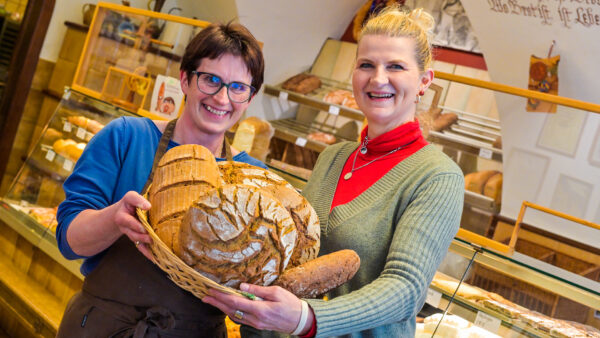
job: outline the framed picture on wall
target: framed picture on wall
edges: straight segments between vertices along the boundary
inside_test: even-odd
[[[543,148],[562,154],[573,157],[575,155],[581,134],[588,112],[563,106],[559,106],[556,113],[547,115],[541,132],[538,138],[537,146]]]
[[[596,136],[595,136],[593,144],[592,144],[589,156],[589,161],[592,165],[600,167],[600,126],[599,126],[596,132]]]
[[[433,32],[434,35],[433,44],[437,46],[445,47],[477,53],[480,53],[479,44],[463,6],[459,0],[405,0],[403,5],[410,9],[422,8],[434,17],[436,25]]]

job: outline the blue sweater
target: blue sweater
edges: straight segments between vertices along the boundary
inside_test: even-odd
[[[74,259],[85,258],[81,270],[83,275],[89,274],[99,263],[105,252],[89,257],[80,256],[73,252],[66,239],[67,229],[74,218],[82,211],[88,209],[100,210],[117,202],[129,191],[141,191],[150,174],[156,149],[162,134],[153,122],[147,118],[122,117],[112,121],[104,128],[89,142],[72,173],[65,182],[63,186],[66,198],[59,206],[57,214],[58,224],[56,234],[59,250],[68,259]],[[263,163],[251,157],[246,152],[242,152],[233,157],[235,161],[247,163],[267,169]],[[168,149],[179,145],[172,141],[168,144]],[[226,160],[217,157],[217,161]]]

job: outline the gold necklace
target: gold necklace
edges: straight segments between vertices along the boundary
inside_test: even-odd
[[[415,139],[406,144],[394,149],[389,152],[374,159],[367,163],[355,168],[356,158],[357,160],[358,151],[356,151],[352,166],[351,171],[345,174],[344,176],[344,180],[349,180],[352,176],[354,171],[363,168],[372,163],[382,158],[391,154],[408,146],[416,141],[418,139]],[[361,146],[360,152],[364,154],[365,152],[366,154],[366,143],[368,140],[366,137],[364,142],[362,148]],[[364,152],[363,151],[364,148]]]

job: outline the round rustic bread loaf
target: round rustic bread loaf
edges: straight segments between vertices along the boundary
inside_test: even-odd
[[[219,188],[210,190],[198,198],[184,216],[180,231],[180,240],[183,260],[197,271],[209,278],[221,284],[232,287],[238,287],[241,282],[265,285],[272,283],[286,268],[294,250],[297,234],[296,227],[289,213],[277,199],[258,188],[241,184],[227,184]]]
[[[152,184],[148,198],[152,206],[149,212],[149,220],[155,232],[168,247],[177,255],[181,254],[178,242],[179,229],[183,215],[198,197],[207,190],[221,186],[221,181],[217,164],[212,153],[204,147],[197,145],[183,145],[170,149],[160,160],[153,176]]]
[[[275,174],[267,170],[244,163],[238,162],[220,162],[218,165],[220,169],[222,178],[225,184],[243,184],[259,188],[275,197],[290,213],[298,231],[297,241],[295,245],[295,249],[291,259],[290,266],[296,266],[313,259],[317,257],[320,246],[320,226],[317,214],[307,200],[294,189],[287,181]]]

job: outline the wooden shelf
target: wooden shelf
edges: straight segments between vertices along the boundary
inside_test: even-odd
[[[329,113],[335,115],[343,116],[355,120],[362,122],[364,120],[364,116],[361,111],[341,105],[334,104],[323,101],[324,96],[331,91],[342,89],[352,92],[352,88],[348,84],[320,77],[322,83],[321,87],[307,94],[302,94],[292,91],[286,90],[281,87],[281,84],[276,86],[266,85],[264,90],[265,94],[281,98],[290,101],[306,105]]]
[[[451,131],[441,132],[430,131],[427,139],[431,142],[444,146],[448,146],[448,147],[478,156],[494,160],[502,163],[503,157],[502,150],[492,147],[490,143],[479,141],[459,134]]]

